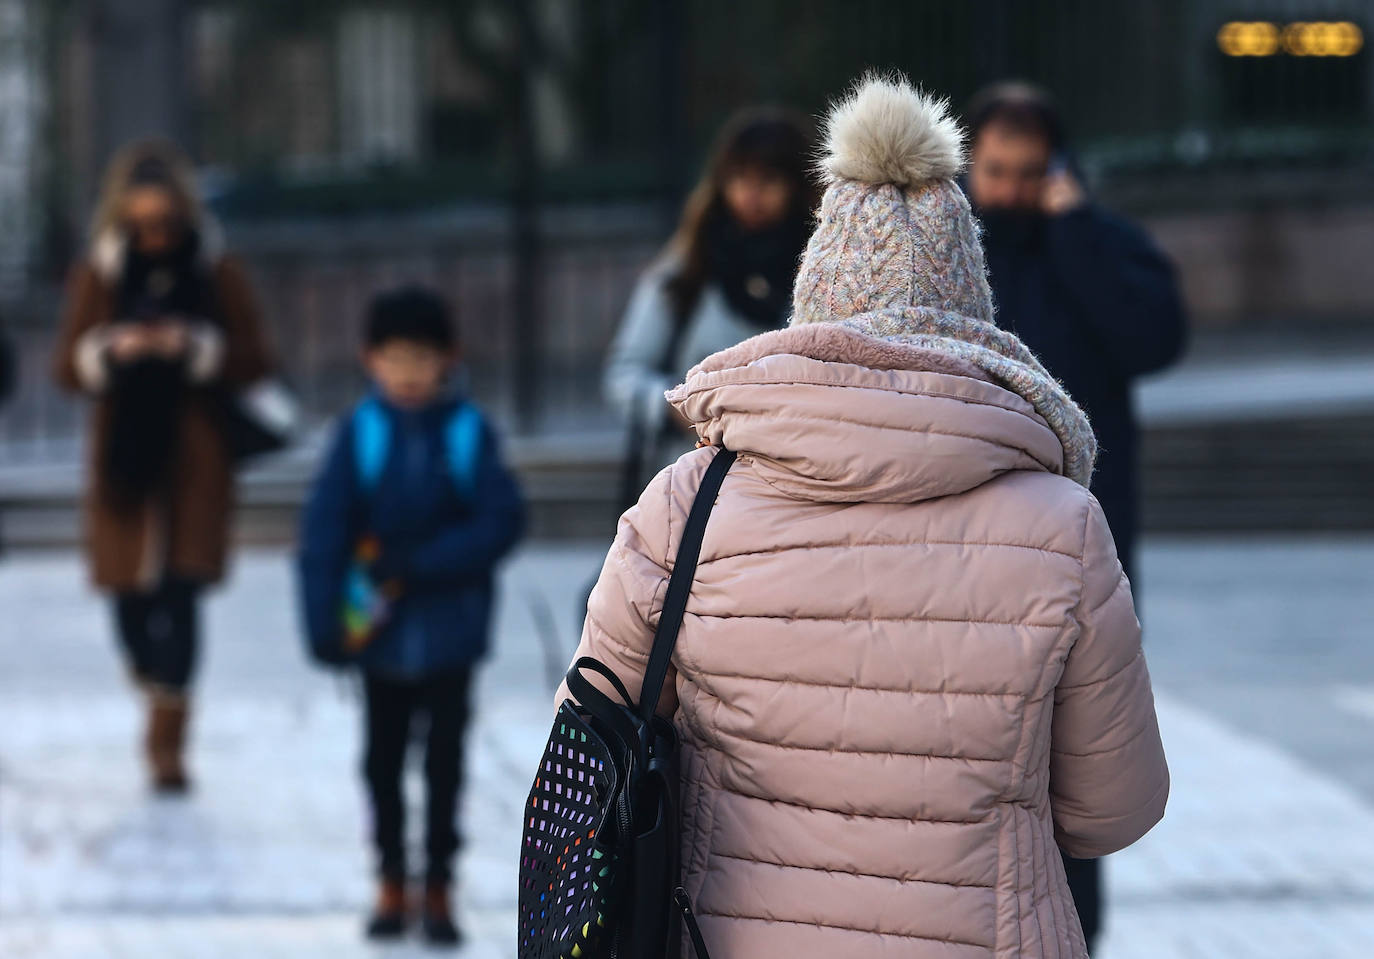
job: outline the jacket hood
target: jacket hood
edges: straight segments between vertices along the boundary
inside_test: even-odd
[[[1031,470],[1064,473],[1065,455],[1059,438],[1028,400],[1004,387],[971,360],[936,349],[873,336],[843,325],[822,323],[798,326],[757,336],[708,358],[690,372],[685,383],[667,394],[669,402],[693,424],[703,441],[751,455],[762,477],[786,496],[810,501],[912,503],[971,490],[1010,470]]]

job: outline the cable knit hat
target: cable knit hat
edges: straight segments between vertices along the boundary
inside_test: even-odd
[[[942,351],[968,360],[1029,401],[1060,438],[1065,452],[1065,474],[1085,486],[1089,484],[1097,446],[1086,416],[1017,337],[997,327],[978,227],[964,194],[953,179],[963,167],[963,133],[949,114],[947,102],[917,92],[903,79],[869,75],[832,109],[826,123],[826,146],[819,168],[828,185],[794,287],[792,325],[832,321],[872,336]]]
[[[990,321],[994,313],[978,231],[967,200],[953,179],[963,167],[962,133],[948,113],[947,103],[917,93],[903,80],[868,77],[832,109],[826,125],[826,151],[819,168],[828,185],[820,209],[819,224],[810,241],[794,290],[794,323],[828,321],[894,307],[925,306]]]

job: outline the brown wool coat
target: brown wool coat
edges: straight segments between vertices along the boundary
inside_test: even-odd
[[[243,266],[231,255],[214,256],[211,271],[223,321],[222,357],[212,378],[188,391],[183,410],[169,489],[142,509],[119,509],[109,502],[107,481],[97,452],[102,449],[111,414],[110,403],[78,358],[84,341],[97,337],[111,318],[114,291],[111,264],[96,256],[72,269],[54,359],[54,376],[62,387],[94,396],[87,450],[87,482],[85,498],[85,537],[92,581],[99,587],[118,592],[151,588],[164,573],[208,583],[221,579],[225,566],[234,493],[233,466],[218,422],[220,411],[217,389],[254,382],[269,372],[272,364],[257,301]]]
[[[1163,816],[1169,781],[1129,587],[1100,508],[1087,489],[1065,477],[1063,444],[1030,404],[956,356],[879,340],[828,323],[758,337],[701,364],[669,398],[709,442],[738,450],[707,529],[663,704],[682,734],[682,876],[715,959],[1084,959],[1086,951],[1058,852],[1099,857],[1136,841]],[[592,597],[579,654],[599,657],[637,695],[688,510],[712,453],[698,449],[658,475],[624,519]]]

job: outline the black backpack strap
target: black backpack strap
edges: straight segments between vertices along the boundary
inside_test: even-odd
[[[669,581],[653,646],[645,672],[639,707],[642,718],[648,722],[656,712],[694,579],[707,523],[725,475],[737,457],[734,451],[721,449],[707,468],[689,514]]]

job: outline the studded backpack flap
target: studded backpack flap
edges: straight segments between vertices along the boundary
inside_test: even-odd
[[[687,896],[680,884],[678,815],[679,743],[674,725],[656,712],[693,581],[707,522],[723,479],[735,459],[736,453],[722,449],[708,467],[690,512],[670,578],[638,705],[612,670],[595,658],[583,657],[573,664],[566,681],[576,701],[561,704],[525,808],[519,891],[519,959],[658,959],[677,954],[680,922],[684,923],[697,959],[710,959]],[[600,675],[617,692],[618,702],[585,678],[587,671]]]

